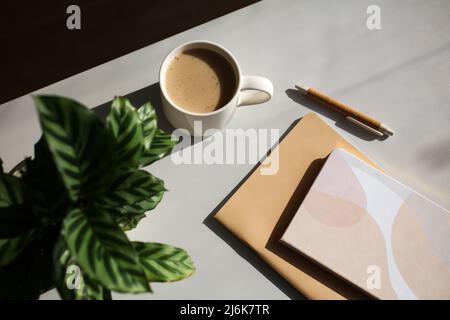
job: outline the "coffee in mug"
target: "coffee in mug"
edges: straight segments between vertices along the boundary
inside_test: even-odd
[[[165,86],[168,94],[174,103],[187,111],[199,113],[205,113],[214,111],[222,107],[231,100],[236,89],[236,75],[230,63],[218,53],[207,49],[192,49],[177,54],[170,63],[167,70]]]
[[[166,56],[161,65],[159,77],[162,105],[165,116],[175,129],[186,129],[191,135],[202,136],[213,134],[214,130],[209,129],[221,130],[225,128],[235,114],[238,106],[262,103],[270,100],[273,94],[273,86],[270,80],[262,77],[242,75],[240,67],[235,57],[226,49],[220,45],[210,41],[201,40],[185,43],[175,48]]]

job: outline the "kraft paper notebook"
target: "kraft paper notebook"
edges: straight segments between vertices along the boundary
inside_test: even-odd
[[[378,170],[368,165],[343,149],[336,149],[331,153],[280,241],[306,256],[375,297],[381,299],[450,299],[450,215],[448,211]]]
[[[260,168],[256,169],[215,215],[215,218],[252,249],[274,269],[305,296],[312,299],[327,299],[368,298],[367,294],[349,284],[300,254],[284,245],[279,241],[321,168],[326,157],[337,147],[343,148],[370,164],[378,167],[343,138],[315,114],[311,113],[302,118],[281,142],[273,152],[279,152],[279,171],[274,175],[261,175]]]

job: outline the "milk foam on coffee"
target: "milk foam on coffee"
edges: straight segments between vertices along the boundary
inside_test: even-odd
[[[219,54],[209,50],[203,49],[193,49],[181,53],[174,57],[167,70],[165,87],[172,101],[181,108],[187,111],[199,113],[205,113],[214,111],[222,107],[231,100],[235,92],[236,86],[236,79],[234,71],[229,62]]]

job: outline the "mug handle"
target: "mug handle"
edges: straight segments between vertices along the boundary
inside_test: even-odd
[[[272,98],[273,94],[273,86],[272,82],[268,79],[263,77],[257,76],[243,76],[242,80],[242,84],[241,91],[239,95],[238,106],[250,105],[254,104],[258,104],[266,102]]]

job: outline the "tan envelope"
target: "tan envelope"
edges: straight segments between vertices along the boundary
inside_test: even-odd
[[[376,164],[372,162],[330,127],[315,114],[310,113],[301,119],[277,147],[279,152],[279,172],[274,175],[261,175],[258,167],[216,214],[215,218],[262,257],[265,261],[305,296],[311,299],[365,299],[369,297],[354,287],[328,272],[306,258],[278,242],[281,237],[322,166],[325,159],[334,148],[341,147],[354,154],[363,160],[378,168]]]

